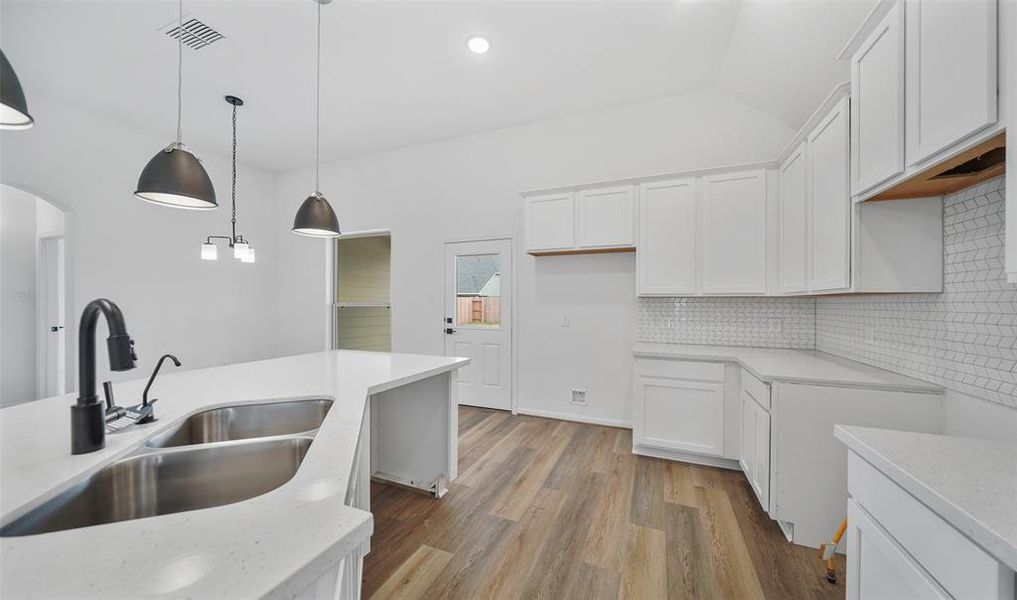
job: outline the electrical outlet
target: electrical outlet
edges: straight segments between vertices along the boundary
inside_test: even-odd
[[[782,333],[782,320],[780,319],[772,318],[767,320],[768,332],[773,333]]]
[[[586,390],[575,389],[571,389],[571,404],[576,405],[585,406],[587,405]]]
[[[15,298],[17,302],[30,302],[32,298],[31,290],[24,289],[20,289],[15,291]]]
[[[561,318],[560,325],[561,328],[569,328],[570,326],[570,322],[569,317],[566,315]]]

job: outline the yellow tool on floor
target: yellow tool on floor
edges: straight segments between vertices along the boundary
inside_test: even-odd
[[[834,558],[838,544],[846,530],[847,524],[846,516],[841,522],[830,543],[820,545],[819,550],[820,559],[826,562],[826,567],[827,571],[826,576],[827,581],[834,584],[837,582],[837,576]]]

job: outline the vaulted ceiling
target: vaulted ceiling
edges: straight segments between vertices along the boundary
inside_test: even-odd
[[[848,78],[847,68],[835,56],[873,4],[873,0],[801,0],[543,1],[539,0],[441,1],[336,0],[323,8],[323,160],[329,161],[652,98],[718,87],[796,129],[835,84]],[[237,94],[247,100],[239,115],[242,160],[277,172],[309,165],[314,157],[315,4],[309,0],[222,1],[185,1],[184,10],[227,36],[202,50],[184,52],[184,139],[194,147],[221,149],[228,132],[229,108],[222,95]],[[177,18],[177,3],[172,1],[4,0],[0,44],[16,68],[29,97],[41,93],[155,132],[171,141],[175,131],[176,43],[162,31]],[[476,33],[490,38],[492,50],[478,56],[466,51],[465,39]]]

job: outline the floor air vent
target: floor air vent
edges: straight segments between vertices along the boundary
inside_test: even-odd
[[[180,35],[182,38],[182,44],[194,50],[199,50],[215,42],[225,38],[225,36],[210,26],[195,18],[190,18],[183,22],[182,26],[178,26],[176,21],[162,30],[175,41]]]

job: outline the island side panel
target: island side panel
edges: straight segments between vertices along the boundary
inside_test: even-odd
[[[447,483],[457,476],[457,447],[458,413],[452,392],[454,374],[443,373],[371,396],[371,471],[373,477],[426,491],[440,497],[447,491]]]

